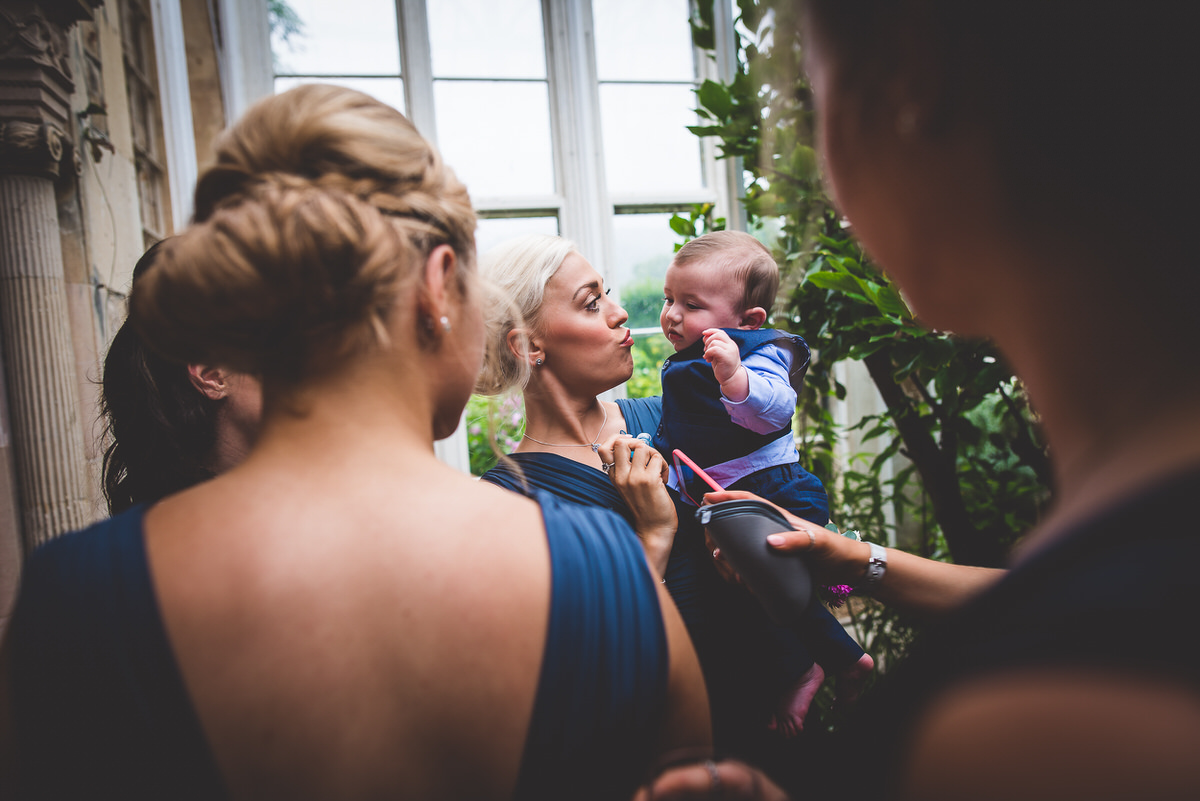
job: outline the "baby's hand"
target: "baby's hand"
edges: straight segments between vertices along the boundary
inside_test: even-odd
[[[720,384],[724,384],[732,378],[742,364],[737,346],[724,331],[718,328],[710,328],[702,332],[702,337],[705,346],[703,355],[706,361],[712,365],[715,376]]]

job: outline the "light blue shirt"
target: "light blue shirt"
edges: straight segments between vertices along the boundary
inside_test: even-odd
[[[793,415],[797,401],[797,394],[790,381],[793,351],[775,344],[768,344],[748,355],[741,363],[746,369],[750,392],[742,402],[734,402],[722,396],[721,401],[732,421],[742,427],[760,434],[769,433],[787,427]],[[799,457],[792,435],[783,435],[749,455],[712,466],[704,466],[705,473],[723,487],[727,487],[739,479],[765,468],[799,462]],[[679,482],[672,465],[668,481],[669,488],[678,489]]]

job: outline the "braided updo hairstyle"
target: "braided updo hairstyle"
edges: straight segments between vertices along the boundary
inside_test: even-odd
[[[130,315],[142,336],[165,356],[180,361],[216,364],[291,386],[334,366],[344,355],[388,343],[388,324],[400,298],[418,279],[420,265],[435,246],[448,243],[460,259],[459,290],[466,291],[462,273],[473,268],[475,216],[467,191],[443,163],[438,153],[400,112],[360,92],[327,85],[306,85],[260,101],[217,140],[217,163],[202,174],[196,187],[194,223],[162,248],[153,268],[133,290]],[[430,323],[414,314],[411,323],[417,342],[427,344]]]

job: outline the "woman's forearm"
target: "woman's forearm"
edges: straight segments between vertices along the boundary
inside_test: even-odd
[[[887,548],[887,567],[882,578],[868,591],[871,596],[886,604],[923,615],[941,615],[961,605],[999,580],[1007,572],[1001,569],[966,566],[932,560],[893,548]],[[861,557],[862,568],[859,576],[865,575],[869,549],[864,543],[857,543],[866,554]]]
[[[661,527],[643,528],[639,527],[636,532],[642,543],[648,561],[652,568],[660,579],[665,576],[667,565],[674,540],[675,530],[673,526],[667,527]]]

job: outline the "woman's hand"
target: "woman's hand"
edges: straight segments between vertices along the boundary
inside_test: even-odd
[[[760,771],[739,761],[727,760],[717,763],[708,761],[675,767],[664,771],[639,791],[632,801],[686,801],[690,799],[722,799],[744,801],[789,801],[787,794]]]
[[[869,591],[878,600],[911,613],[931,618],[944,614],[960,606],[999,580],[1007,572],[1001,569],[969,566],[936,561],[895,549],[888,548],[887,567],[883,579]],[[843,584],[860,587],[865,576],[871,550],[867,543],[848,538],[796,516],[772,504],[796,530],[767,536],[768,545],[780,551],[804,554],[813,578],[822,585]],[[706,504],[738,499],[764,500],[744,491],[710,492],[703,497]],[[718,570],[732,571],[718,556]]]
[[[633,512],[636,532],[641,540],[649,561],[660,577],[664,574],[678,524],[675,508],[665,486],[668,473],[668,465],[659,452],[642,440],[619,434],[599,445],[598,453],[614,486]]]
[[[780,551],[804,554],[814,579],[824,585],[844,584],[853,585],[861,582],[871,552],[867,544],[842,536],[814,523],[799,517],[748,491],[727,491],[706,493],[703,500],[706,505],[725,501],[746,499],[764,501],[780,512],[796,530],[770,535],[767,539],[768,544]],[[725,575],[732,570],[716,552],[718,570]]]

